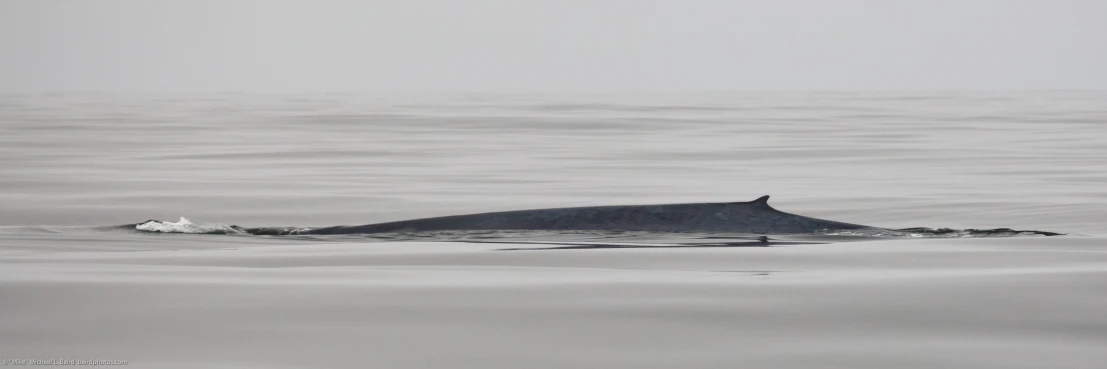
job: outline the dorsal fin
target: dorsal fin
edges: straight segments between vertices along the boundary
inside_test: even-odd
[[[772,209],[768,204],[767,202],[770,196],[766,195],[761,197],[757,199],[750,202],[749,203],[752,207],[757,208],[761,208]]]

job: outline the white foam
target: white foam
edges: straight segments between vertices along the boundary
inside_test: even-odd
[[[136,225],[135,229],[140,231],[164,233],[212,234],[240,234],[245,233],[235,228],[221,224],[195,224],[184,217],[180,217],[179,221],[175,222],[161,221],[152,220]]]

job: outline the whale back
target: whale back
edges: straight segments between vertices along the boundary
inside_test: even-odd
[[[356,226],[341,226],[316,229],[306,232],[312,234],[338,234],[467,230],[619,231],[751,233],[756,234],[786,234],[807,233],[824,230],[871,228],[866,226],[818,219],[781,212],[768,205],[768,195],[747,202],[601,206],[557,208],[508,211],[447,216]]]

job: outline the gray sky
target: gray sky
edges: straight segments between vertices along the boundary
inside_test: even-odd
[[[155,0],[114,1],[0,0],[0,91],[28,92],[70,90],[142,91],[432,91],[565,92],[848,89],[1107,89],[1107,1],[1017,0],[730,1],[480,0],[313,1]]]

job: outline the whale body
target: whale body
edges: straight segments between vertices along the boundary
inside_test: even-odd
[[[389,233],[398,232],[527,230],[556,231],[631,231],[654,232],[702,232],[768,234],[797,234],[824,231],[870,229],[882,230],[876,227],[813,218],[778,211],[767,204],[769,195],[747,202],[703,203],[574,207],[508,211],[435,217],[355,226],[338,226],[310,229],[251,228],[242,230],[252,234],[296,234],[319,235]]]
[[[768,205],[768,195],[748,202],[698,203],[575,207],[506,211],[425,218],[355,226],[337,226],[316,228],[270,227],[249,228],[232,225],[208,224],[196,225],[183,218],[178,222],[151,220],[141,223],[110,227],[135,230],[144,232],[271,235],[342,235],[408,233],[447,231],[555,231],[647,232],[788,235],[828,233],[835,234],[839,231],[855,231],[847,234],[856,236],[953,237],[986,237],[1032,235],[1057,236],[1064,233],[1004,228],[986,229],[958,229],[921,227],[890,229],[821,219],[792,214],[777,210]]]

